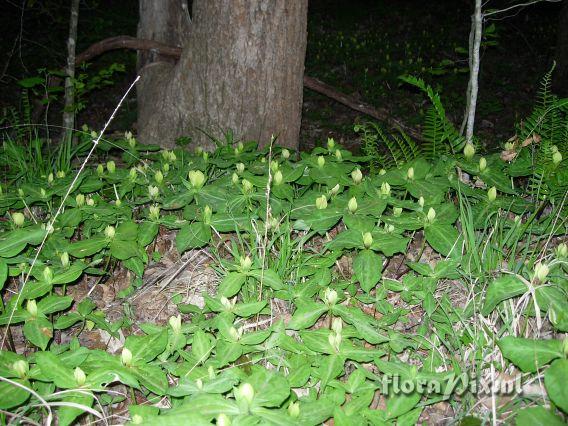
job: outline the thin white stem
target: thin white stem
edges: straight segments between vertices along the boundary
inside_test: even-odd
[[[475,5],[475,11],[472,18],[475,29],[472,54],[470,74],[471,90],[467,109],[468,113],[468,117],[466,131],[466,139],[468,143],[472,142],[475,119],[476,107],[478,91],[478,84],[480,64],[480,49],[482,33],[482,21],[481,0],[476,0]]]
[[[71,0],[71,13],[69,31],[69,36],[67,44],[67,48],[68,52],[67,57],[66,75],[65,82],[65,104],[63,114],[63,126],[64,128],[62,141],[68,141],[71,139],[74,126],[75,112],[74,110],[75,96],[74,86],[75,70],[76,44],[79,8],[79,0]]]

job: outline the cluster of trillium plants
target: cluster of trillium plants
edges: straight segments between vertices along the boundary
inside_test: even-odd
[[[524,174],[522,165],[506,164],[496,154],[481,158],[469,144],[462,155],[442,157],[432,162],[420,157],[402,166],[370,176],[364,173],[367,157],[357,157],[331,140],[311,153],[296,153],[274,146],[259,150],[254,142],[220,147],[213,152],[160,151],[158,147],[138,144],[129,132],[124,139],[107,146],[101,144],[101,157],[114,146],[123,149],[119,167],[113,159],[75,175],[57,173],[1,188],[0,213],[9,220],[0,222],[0,286],[4,287],[0,318],[5,345],[22,333],[27,342],[24,350],[0,351],[0,409],[36,420],[56,414],[59,424],[72,424],[80,415],[101,416],[101,410],[130,397],[129,418],[132,424],[294,424],[317,425],[333,417],[337,424],[414,424],[427,406],[452,397],[439,390],[428,394],[379,392],[383,375],[396,375],[407,381],[431,380],[444,382],[470,368],[456,355],[465,344],[481,350],[489,344],[498,344],[503,356],[525,373],[545,369],[545,386],[558,409],[567,412],[566,393],[554,393],[566,377],[568,344],[558,339],[541,340],[494,334],[491,342],[456,324],[467,324],[479,315],[491,316],[514,298],[530,293],[537,302],[523,313],[528,317],[548,318],[554,330],[565,333],[568,328],[566,292],[566,244],[559,245],[546,261],[518,263],[510,273],[496,273],[488,279],[473,267],[477,255],[464,235],[464,218],[460,202],[468,201],[471,232],[483,232],[489,218],[500,218],[506,251],[527,235],[539,237],[566,233],[566,223],[558,226],[553,215],[533,216],[536,206],[511,182]],[[165,324],[134,324],[129,316],[111,323],[89,297],[75,301],[69,290],[86,277],[104,277],[119,266],[132,271],[130,287],[117,297],[126,297],[143,284],[144,268],[162,257],[154,241],[165,232],[174,232],[177,252],[206,249],[214,259],[219,281],[215,294],[204,293],[204,307],[186,303],[181,294],[173,298],[180,312]],[[122,349],[116,354],[79,345],[82,330],[96,328],[118,338],[120,329],[127,336]],[[440,283],[457,283],[466,275],[486,283],[465,305],[456,306],[440,287]],[[485,183],[481,186],[469,185],[458,178],[458,169]],[[405,332],[411,313],[421,311],[421,321]],[[552,411],[528,412],[518,416],[539,415],[559,419]],[[433,257],[428,263],[419,261],[429,245]],[[404,256],[412,246],[419,252],[414,261]],[[384,401],[379,409],[374,401],[379,393]],[[167,408],[157,403],[167,398]]]

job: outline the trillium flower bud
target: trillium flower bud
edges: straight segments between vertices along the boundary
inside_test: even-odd
[[[108,161],[106,165],[107,169],[111,174],[115,172],[116,168],[116,166],[115,162],[111,160],[112,161]]]
[[[434,209],[433,208],[429,208],[427,215],[427,221],[428,223],[432,223],[434,220],[436,216],[436,213]]]
[[[568,257],[568,247],[566,243],[560,243],[556,249],[556,254],[557,258],[562,259],[564,259]]]
[[[66,175],[64,171],[59,170],[59,171],[56,172],[56,177],[61,179],[65,177]]]
[[[552,156],[552,161],[555,166],[556,166],[561,162],[563,158],[561,153],[557,151]]]
[[[336,160],[341,162],[343,160],[341,151],[338,148],[337,150],[336,148],[335,153]]]
[[[356,169],[352,171],[351,176],[355,184],[359,184],[362,180],[363,176],[361,171],[360,169]]]
[[[170,164],[169,163],[165,163],[162,165],[162,169],[165,173],[169,172],[170,168]]]
[[[85,203],[85,196],[82,194],[77,194],[75,198],[76,203],[78,207],[82,207]]]
[[[328,202],[327,204],[327,199],[325,195],[321,195],[320,197],[316,198],[316,200],[315,204],[317,209],[322,210],[327,208]]]
[[[318,167],[323,168],[325,164],[325,158],[322,156],[318,156],[317,159],[317,163]]]
[[[36,301],[32,299],[27,302],[26,307],[27,312],[34,318],[37,317],[38,313],[38,310]]]
[[[229,335],[236,341],[240,340],[240,339],[242,336],[242,328],[239,328],[238,330],[234,327],[230,327],[229,330]]]
[[[549,273],[549,269],[548,265],[544,263],[539,262],[535,265],[534,270],[534,277],[541,283],[545,282],[546,278]]]
[[[181,333],[181,325],[182,327],[181,315],[176,315],[178,316],[171,316],[168,321],[170,326],[172,329],[173,333],[177,335]]]
[[[74,371],[74,378],[76,383],[79,387],[84,385],[86,381],[86,375],[84,371],[79,367],[76,367]]]
[[[224,413],[220,413],[222,414],[219,414],[216,420],[216,425],[219,426],[230,426],[232,422],[231,423],[231,419]]]
[[[282,172],[278,170],[274,175],[274,181],[275,185],[281,185],[283,181],[283,177]]]
[[[106,227],[104,231],[105,236],[109,239],[113,239],[115,236],[116,231],[114,227],[109,225],[109,226]]]
[[[25,194],[22,188],[18,188],[17,193],[18,191],[18,196],[21,198],[23,198]]]
[[[343,322],[341,318],[337,317],[333,319],[331,329],[337,334],[341,334],[342,332]]]
[[[290,155],[290,151],[287,149],[283,149],[281,153],[282,157],[282,158],[286,160],[289,159]]]
[[[332,196],[334,196],[338,194],[340,189],[340,188],[339,184],[336,184],[331,190],[330,192]]]
[[[205,224],[210,224],[211,222],[212,214],[212,210],[210,206],[208,205],[206,205],[204,209],[203,215],[203,219]]]
[[[384,229],[386,233],[393,233],[395,228],[394,225],[390,224],[385,224]]]
[[[67,268],[70,264],[70,260],[69,255],[67,252],[63,252],[60,256],[60,260],[63,267],[63,268]]]
[[[49,173],[48,178],[47,177],[48,184],[51,184],[53,182],[54,178],[54,177],[53,173]]]
[[[409,180],[413,180],[414,178],[414,169],[415,168],[411,167],[407,170],[407,179]]]
[[[116,207],[120,207],[122,205],[122,201],[119,199],[118,198],[115,202]]]
[[[25,215],[20,212],[15,212],[11,214],[13,223],[16,227],[20,227],[24,224],[25,220]]]
[[[228,310],[231,310],[234,306],[229,299],[223,296],[222,296],[220,300],[224,308]]]
[[[295,418],[299,417],[300,413],[300,406],[298,401],[294,402],[291,402],[287,408],[288,414],[290,417]]]
[[[200,390],[204,389],[203,388],[203,383],[202,379],[198,378],[196,381],[196,387]]]
[[[475,152],[475,148],[474,147],[471,143],[467,143],[464,148],[463,153],[464,153],[464,157],[469,160],[470,159],[474,156]]]
[[[158,185],[162,183],[164,178],[163,173],[159,170],[154,174],[154,178]]]
[[[504,149],[508,151],[510,151],[514,149],[514,144],[511,142],[506,142],[504,146]]]
[[[215,378],[216,376],[216,374],[214,368],[210,365],[209,365],[207,370],[209,379],[211,380]]]
[[[87,206],[91,206],[91,207],[95,205],[95,202],[93,198],[89,197],[86,200],[86,204]]]
[[[104,173],[104,168],[102,164],[98,164],[97,168],[96,169],[97,174],[98,176],[102,176]]]
[[[29,365],[27,361],[23,360],[16,360],[12,365],[12,369],[20,379],[24,379],[27,375],[29,371]]]
[[[249,256],[245,256],[240,258],[240,266],[242,271],[244,272],[249,271],[252,265],[252,261],[250,257]]]
[[[129,367],[132,365],[132,361],[133,355],[131,351],[127,348],[123,347],[121,355],[121,361],[124,366]]]
[[[497,195],[497,191],[495,185],[488,190],[487,195],[488,201],[491,202],[495,201]]]
[[[379,170],[379,175],[382,176],[386,174],[387,172],[386,170],[382,168],[382,169]]]
[[[41,198],[46,198],[46,196],[47,194],[45,189],[44,188],[40,188],[40,194]]]
[[[365,248],[368,249],[372,246],[373,242],[373,237],[371,233],[369,232],[367,232],[363,234],[363,243]]]
[[[330,151],[334,149],[335,147],[335,142],[333,138],[328,138],[327,141],[327,147]]]
[[[231,179],[233,184],[235,185],[239,184],[239,175],[238,177],[237,173],[233,173]]]
[[[424,207],[425,201],[423,197],[421,196],[420,195],[418,202],[419,206],[422,208]]]
[[[253,190],[253,184],[249,181],[247,179],[243,179],[242,182],[243,190],[245,194],[251,193]]]
[[[251,404],[254,398],[254,390],[251,384],[247,383],[243,383],[243,384],[239,386],[238,391],[239,396],[249,405]]]
[[[403,210],[401,207],[394,207],[393,210],[393,214],[395,217],[399,217],[401,214]]]
[[[279,170],[279,164],[276,160],[272,160],[270,164],[270,170],[274,173]]]
[[[338,295],[336,291],[328,287],[328,288],[325,289],[324,294],[324,301],[328,306],[332,306],[335,305],[338,299]]]
[[[149,218],[153,221],[158,221],[160,217],[160,207],[156,205],[153,205],[149,207]]]
[[[159,188],[155,186],[150,185],[148,188],[149,197],[152,199],[156,199],[159,195]]]
[[[191,170],[193,171],[189,171],[188,175],[190,182],[191,186],[195,189],[199,189],[204,185],[205,181],[205,177],[203,173],[199,170]]]
[[[236,167],[237,172],[239,175],[243,173],[245,169],[245,165],[242,163],[238,163],[237,162]]]
[[[479,161],[479,171],[482,172],[486,170],[487,166],[487,162],[485,158],[486,157],[481,157]]]
[[[388,182],[384,182],[381,184],[380,193],[381,195],[385,196],[389,196],[391,192],[391,187],[389,183]]]
[[[48,283],[51,283],[53,279],[53,270],[48,266],[46,266],[43,271],[42,274],[44,281]]]
[[[348,209],[350,213],[354,213],[356,212],[358,208],[358,204],[356,199],[357,198],[353,197],[349,200],[348,205]]]

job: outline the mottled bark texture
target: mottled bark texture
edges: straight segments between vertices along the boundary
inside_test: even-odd
[[[557,63],[556,69],[553,75],[553,86],[555,93],[562,97],[568,96],[568,0],[564,0],[560,13],[558,29],[557,42],[555,54],[555,59]]]
[[[191,136],[193,145],[211,148],[215,145],[207,135],[219,139],[230,129],[238,140],[257,140],[261,146],[269,143],[272,134],[278,136],[278,145],[297,148],[301,117],[304,64],[307,35],[307,0],[194,0],[191,23],[186,34],[176,41],[182,44],[183,50],[180,61],[174,65],[166,59],[154,58],[141,68],[142,79],[138,87],[138,132],[140,140],[171,147],[178,136]],[[147,26],[158,26],[150,17],[143,17],[143,13],[166,14],[157,19],[163,25],[182,15],[189,21],[188,14],[184,12],[180,0],[141,0],[140,7],[141,14],[139,36],[170,44],[169,31],[147,30]],[[177,26],[173,25],[169,30],[174,31]]]

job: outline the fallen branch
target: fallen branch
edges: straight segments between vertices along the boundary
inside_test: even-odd
[[[393,118],[386,110],[375,108],[367,103],[361,102],[354,98],[338,91],[331,86],[313,77],[304,76],[303,81],[304,86],[309,89],[332,99],[354,110],[386,123],[391,127],[397,129],[402,130],[417,140],[423,141],[423,139],[417,130],[407,127],[397,119]],[[158,55],[179,59],[182,53],[182,49],[151,40],[137,38],[129,36],[117,36],[102,40],[92,45],[86,50],[76,57],[76,64],[78,65],[104,53],[108,51],[120,49],[145,50],[153,51]]]

